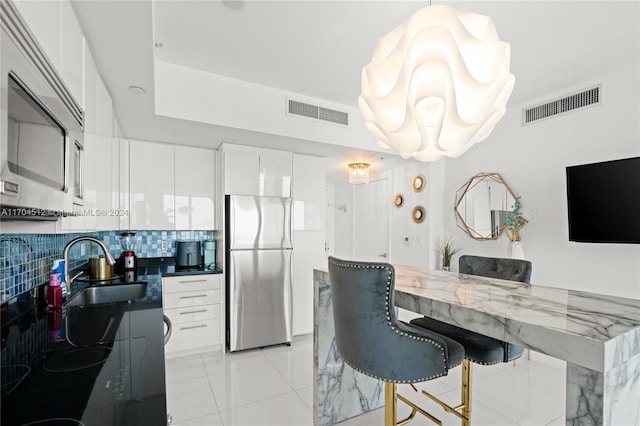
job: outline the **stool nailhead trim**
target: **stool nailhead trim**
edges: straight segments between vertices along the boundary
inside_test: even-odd
[[[385,264],[362,264],[342,262],[328,261],[335,266],[342,267],[360,269],[375,269],[386,270],[388,274],[386,289],[385,304],[385,310],[387,323],[393,331],[401,336],[416,340],[430,343],[440,349],[444,365],[447,366],[447,360],[444,349],[440,344],[430,339],[400,330],[391,322],[391,316],[389,306],[390,295],[393,283],[393,275],[394,271],[391,265]],[[379,377],[365,372],[355,367],[345,359],[344,360],[348,365],[355,370],[361,373],[379,380],[391,383],[416,383],[430,380],[447,375],[448,369],[442,374],[433,375],[428,377],[412,380],[391,380]],[[460,364],[456,364],[454,367]]]

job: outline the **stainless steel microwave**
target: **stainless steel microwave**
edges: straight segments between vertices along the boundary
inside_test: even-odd
[[[0,4],[1,11],[0,54],[0,204],[3,209],[0,219],[21,218],[28,219],[55,218],[71,211],[74,204],[83,204],[83,127],[84,113],[40,47],[12,2],[3,0]]]

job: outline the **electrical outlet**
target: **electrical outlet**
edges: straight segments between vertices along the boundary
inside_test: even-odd
[[[86,255],[86,244],[80,244],[80,257],[82,257]]]
[[[406,236],[404,237],[403,238],[403,243],[408,246],[411,246],[411,238],[407,236]]]
[[[162,245],[161,243],[162,249],[163,250],[168,250],[169,246],[169,242],[166,240],[162,240]]]

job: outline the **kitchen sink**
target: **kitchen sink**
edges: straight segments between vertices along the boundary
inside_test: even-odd
[[[130,301],[144,297],[146,292],[147,285],[146,281],[137,283],[97,286],[87,287],[70,299],[66,306],[75,306],[117,302]]]

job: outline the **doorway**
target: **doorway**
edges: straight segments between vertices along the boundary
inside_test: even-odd
[[[353,190],[353,250],[354,258],[361,261],[380,262],[389,261],[389,216],[391,204],[389,179],[381,179],[365,184],[354,185]]]

